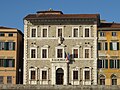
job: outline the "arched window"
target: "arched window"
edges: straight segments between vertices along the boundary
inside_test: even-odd
[[[113,74],[111,76],[111,84],[113,85],[117,85],[117,76]]]
[[[100,75],[99,77],[100,83],[100,85],[105,85],[105,76],[104,75]]]

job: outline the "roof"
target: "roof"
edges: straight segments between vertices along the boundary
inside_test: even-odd
[[[77,18],[75,19],[82,18],[98,18],[99,14],[64,14],[60,11],[39,11],[35,14],[31,14],[27,15],[24,19],[66,19]]]
[[[120,28],[120,23],[116,23],[112,22],[114,23],[101,23],[99,27],[100,28]]]
[[[0,29],[15,29],[17,28],[12,28],[1,26],[0,25]]]

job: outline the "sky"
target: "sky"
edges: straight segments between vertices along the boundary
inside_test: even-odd
[[[5,26],[7,27],[16,28],[24,32],[24,28],[23,19],[26,15],[30,14],[34,14],[38,11],[49,10],[49,8],[52,8],[54,10],[59,10],[63,12],[65,14],[100,14],[100,16],[102,20],[106,20],[108,22],[120,22],[120,0],[0,0],[0,26]]]

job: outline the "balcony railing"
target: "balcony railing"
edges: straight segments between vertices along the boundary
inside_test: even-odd
[[[64,58],[53,58],[52,57],[51,62],[67,62],[69,61]]]

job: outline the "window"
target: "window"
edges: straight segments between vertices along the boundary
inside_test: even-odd
[[[11,37],[13,36],[13,33],[9,33],[8,36]]]
[[[78,29],[79,28],[74,28],[73,31],[73,37],[78,37],[79,34]]]
[[[0,59],[0,67],[4,67],[4,59]]]
[[[42,71],[42,80],[46,80],[47,78],[47,71]]]
[[[73,71],[73,80],[78,80],[78,71]]]
[[[0,67],[14,67],[15,66],[14,59],[0,59]]]
[[[31,71],[31,80],[35,80],[36,78],[36,72],[32,70]]]
[[[36,58],[36,49],[31,49],[31,58]]]
[[[104,37],[105,36],[105,32],[100,32],[100,37]]]
[[[89,58],[89,49],[85,49],[85,58]]]
[[[90,34],[89,29],[89,28],[85,28],[85,37],[89,37],[89,32]]]
[[[119,50],[119,42],[110,42],[110,50]]]
[[[0,84],[3,84],[3,76],[0,76]]]
[[[112,32],[112,36],[117,36],[117,33],[116,32]]]
[[[36,37],[36,29],[34,28],[32,29],[31,30],[31,37]]]
[[[42,49],[42,58],[47,58],[47,49]]]
[[[63,58],[63,49],[57,49],[57,58]]]
[[[43,37],[47,37],[47,29],[43,29]]]
[[[117,85],[117,76],[113,74],[112,76],[111,74],[111,84],[113,85]]]
[[[63,37],[62,32],[62,28],[58,28],[58,37]]]
[[[7,76],[7,82],[8,84],[12,84],[12,76]]]
[[[98,68],[108,68],[108,60],[104,59],[106,60],[98,60],[97,62],[98,66],[97,64]]]
[[[5,50],[5,42],[0,42],[0,50]]]
[[[100,85],[105,85],[105,76],[104,75],[100,75]]]
[[[9,50],[15,50],[15,42],[7,42],[8,47],[7,45],[8,49]]]
[[[85,80],[90,80],[90,71],[85,71]]]
[[[78,58],[78,49],[73,49],[73,56],[74,58]]]
[[[5,34],[4,33],[0,33],[0,36],[5,36]]]
[[[120,68],[120,60],[112,60],[111,58],[110,63],[110,68]]]

